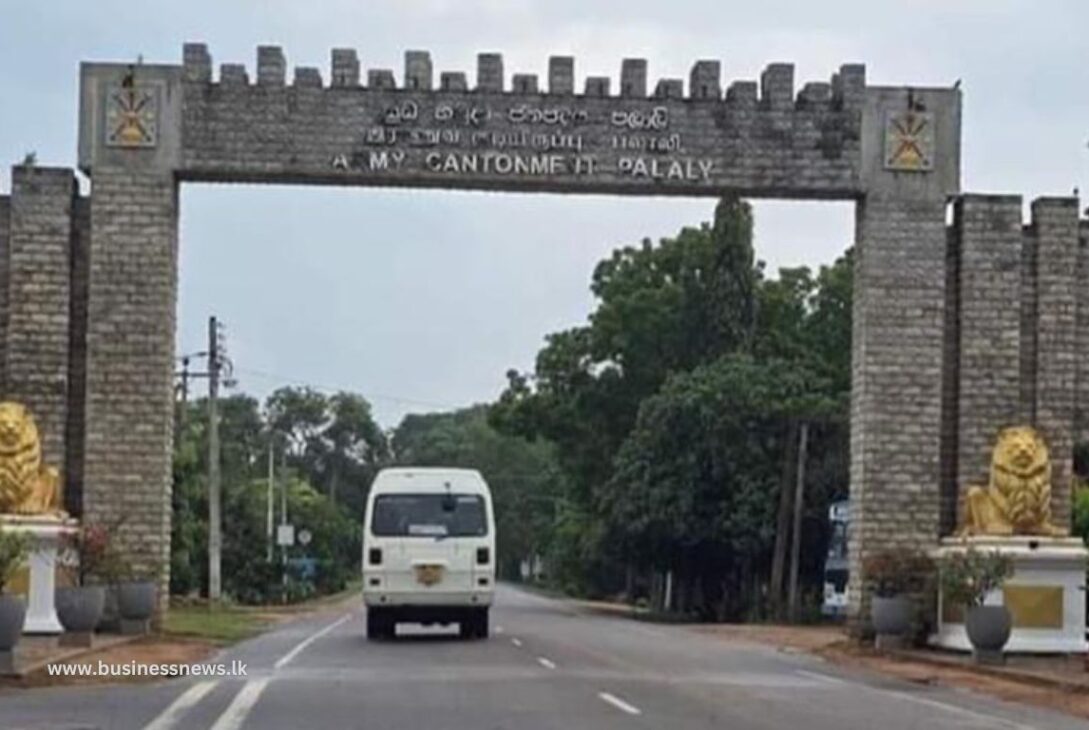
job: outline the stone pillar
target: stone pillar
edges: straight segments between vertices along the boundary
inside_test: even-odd
[[[1076,278],[1078,246],[1078,211],[1076,198],[1040,198],[1033,202],[1030,235],[1034,240],[1036,252],[1036,357],[1035,424],[1049,444],[1053,468],[1052,520],[1056,525],[1069,527],[1071,518],[1072,460],[1076,369],[1076,300],[1079,283]]]
[[[63,469],[66,459],[65,440],[67,424],[69,353],[70,253],[73,226],[73,204],[79,192],[71,169],[18,166],[13,169],[8,258],[8,296],[6,346],[6,380],[4,398],[24,402],[35,417],[42,441],[43,461]]]
[[[993,446],[999,430],[1020,422],[1021,280],[1022,221],[1020,196],[965,195],[957,202],[954,227],[959,249],[957,310],[958,334],[957,390],[959,401],[957,413],[957,459],[956,482],[961,500],[968,485],[986,485]]]
[[[946,266],[945,200],[914,200],[871,194],[857,206],[853,320],[850,466],[851,494],[850,576],[849,597],[852,615],[858,617],[864,602],[861,560],[878,550],[897,547],[928,548],[937,545],[941,524],[940,467]]]
[[[902,547],[927,550],[937,547],[943,528],[943,483],[953,474],[950,417],[954,417],[952,343],[947,336],[947,301],[950,297],[949,263],[950,241],[946,223],[947,202],[959,194],[960,95],[953,89],[912,90],[865,86],[860,132],[862,155],[860,175],[864,193],[857,205],[853,312],[850,459],[849,617],[857,625],[867,619],[868,590],[861,566],[868,556],[879,550]],[[781,103],[787,86],[787,72],[770,66],[763,79],[762,103]],[[843,76],[833,84],[833,102],[847,93]]]
[[[92,232],[88,285],[86,450],[85,457],[85,516],[89,521],[109,523],[124,519],[119,536],[137,565],[145,558],[161,561],[162,568],[168,569],[171,507],[173,416],[172,396],[177,270],[177,186],[172,175],[121,168],[101,168],[94,172],[91,212]]]
[[[160,607],[168,605],[173,430],[173,367],[176,312],[178,193],[175,174],[181,159],[182,66],[84,64],[81,68],[80,166],[92,177],[87,274],[85,402],[84,513],[86,520],[110,524],[121,521],[118,537],[130,563],[139,568],[161,568]],[[265,53],[265,81],[276,85],[276,54]],[[195,75],[211,61],[194,47],[188,55],[198,65],[189,70]]]

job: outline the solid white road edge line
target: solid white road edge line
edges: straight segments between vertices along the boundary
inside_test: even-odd
[[[991,724],[997,724],[1015,730],[1037,730],[1032,726],[1023,724],[1000,717],[986,714],[937,700],[918,696],[904,692],[893,690],[881,689],[854,682],[850,682],[842,679],[821,673],[804,670],[795,670],[796,674],[816,679],[832,685],[839,685],[855,687],[941,710],[977,721],[984,721]]]
[[[511,643],[516,647],[521,647],[522,645],[522,641],[516,637],[511,639]]]
[[[271,679],[265,678],[247,682],[212,726],[210,730],[239,730]]]
[[[958,715],[989,724],[998,725],[1016,730],[1036,730],[1035,726],[1026,725],[997,716],[990,715],[943,702],[906,693],[892,690],[881,690],[875,689],[877,692],[945,711],[952,714]]]
[[[640,715],[642,714],[640,709],[609,693],[605,692],[599,692],[598,697],[609,704],[626,713],[632,715]]]
[[[536,661],[546,668],[551,669],[556,669],[556,664],[550,660],[544,657],[538,657]]]
[[[193,685],[180,695],[164,710],[143,728],[146,730],[170,730],[175,727],[183,714],[189,709],[195,705],[217,685],[219,681],[202,681]]]
[[[832,685],[844,685],[848,684],[847,681],[825,674],[800,669],[795,671],[796,674],[811,678]]]
[[[285,666],[310,645],[315,641],[344,623],[352,617],[352,614],[348,614],[319,630],[302,641],[293,648],[286,654],[275,662],[274,668],[279,669]]]

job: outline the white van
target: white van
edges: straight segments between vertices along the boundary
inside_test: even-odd
[[[367,610],[367,635],[369,639],[393,637],[397,622],[432,624],[458,623],[462,638],[486,638],[488,634],[488,611],[493,600],[495,576],[495,529],[490,489],[477,470],[446,468],[394,468],[380,470],[371,488],[367,502],[363,534],[363,597]]]

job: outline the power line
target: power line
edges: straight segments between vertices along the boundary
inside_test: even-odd
[[[322,384],[304,379],[252,368],[235,366],[235,372],[246,374],[259,378],[286,384],[306,386],[320,391],[343,391],[358,392],[354,388],[335,385]],[[359,393],[369,400],[380,400],[443,409],[459,410],[468,407],[464,404],[453,404],[422,400],[370,392]]]

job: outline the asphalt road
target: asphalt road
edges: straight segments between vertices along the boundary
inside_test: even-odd
[[[918,686],[863,673],[848,674],[803,655],[783,653],[768,647],[727,643],[684,629],[583,613],[565,603],[502,587],[493,616],[493,636],[485,641],[464,641],[406,626],[395,642],[366,642],[362,609],[296,621],[233,648],[216,660],[246,662],[247,677],[172,681],[149,685],[22,690],[0,694],[0,729],[228,730],[235,728],[270,730],[500,730],[708,729],[887,730],[995,730],[1085,728],[1087,724],[1076,718],[946,689]]]

